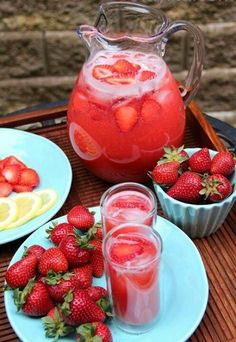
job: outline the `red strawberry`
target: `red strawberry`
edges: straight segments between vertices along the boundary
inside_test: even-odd
[[[60,303],[64,301],[64,297],[69,291],[74,289],[75,287],[74,283],[71,281],[72,273],[61,273],[49,272],[45,278],[45,283],[47,287],[48,291],[50,295],[53,300]]]
[[[203,174],[205,173],[209,173],[211,165],[211,160],[209,150],[208,148],[203,148],[201,149],[190,156],[189,161],[189,165],[192,171]]]
[[[212,174],[221,174],[227,177],[228,176],[230,176],[233,172],[235,168],[235,160],[232,154],[228,151],[220,151],[212,158],[210,172]]]
[[[46,315],[54,306],[52,301],[48,292],[45,284],[41,282],[35,282],[34,280],[30,280],[27,285],[22,291],[18,291],[18,289],[14,291],[14,301],[17,306],[18,310],[21,308],[25,314],[29,316],[38,317]]]
[[[21,289],[25,287],[30,279],[35,277],[38,261],[36,256],[34,255],[29,255],[21,259],[9,267],[6,273],[5,278],[7,283],[12,289],[19,288]]]
[[[124,74],[135,73],[139,70],[140,66],[136,64],[133,64],[128,61],[124,59],[118,59],[113,65],[114,70],[118,73],[120,74]]]
[[[177,181],[178,177],[178,172],[180,167],[180,163],[177,161],[169,161],[171,162],[166,162],[162,164],[156,166],[151,173],[152,178],[157,184],[164,185],[171,185],[175,183]]]
[[[0,197],[8,197],[11,193],[13,190],[13,186],[7,182],[0,182]]]
[[[49,227],[46,231],[48,234],[48,238],[58,247],[63,238],[67,237],[69,235],[74,235],[74,229],[73,225],[66,223],[54,224],[53,222],[53,225]]]
[[[4,167],[12,165],[17,165],[22,169],[26,168],[27,167],[24,163],[14,156],[9,156],[5,158],[1,161],[1,165],[3,169]]]
[[[143,248],[141,244],[137,242],[138,243],[132,243],[132,244],[124,242],[116,242],[118,243],[114,243],[111,250],[111,258],[116,262],[120,264],[129,261],[133,259],[137,256],[142,254],[143,252]]]
[[[160,113],[161,107],[159,103],[152,99],[148,99],[143,103],[141,111],[141,117],[146,121],[150,121],[157,118],[158,114]]]
[[[28,247],[25,247],[24,256],[31,255],[35,255],[38,261],[40,261],[41,258],[45,251],[46,251],[45,248],[39,245],[35,244],[36,245],[31,245],[31,246],[27,248]]]
[[[54,338],[54,342],[55,341],[60,337],[66,336],[72,332],[73,328],[69,326],[66,325],[63,319],[63,316],[60,307],[54,307],[46,314],[48,315],[42,318],[42,319],[45,331],[46,331],[45,335],[49,338]]]
[[[205,195],[206,199],[210,201],[211,202],[219,202],[223,200],[229,196],[232,192],[233,187],[229,180],[223,175],[221,174],[215,174],[209,176],[205,179],[203,183],[204,187],[201,193]]]
[[[121,75],[114,77],[109,77],[105,79],[106,82],[112,85],[129,85],[134,83],[135,82],[134,78],[134,74],[130,73],[132,74],[122,75]]]
[[[113,341],[111,332],[107,325],[101,322],[96,322],[94,323],[88,323],[81,325],[76,329],[77,333],[76,338],[76,342],[92,341],[94,340],[102,342],[111,342]]]
[[[137,122],[138,120],[138,114],[136,110],[133,107],[129,106],[124,106],[119,108],[118,108],[115,113],[115,115],[116,121],[118,125],[122,132],[127,132],[131,130]]]
[[[39,271],[41,275],[46,276],[49,271],[60,272],[66,272],[68,269],[68,262],[65,256],[59,248],[55,247],[51,247],[44,252],[39,263]]]
[[[183,172],[188,170],[189,164],[188,162],[189,156],[185,150],[184,149],[184,145],[181,145],[183,146],[177,148],[173,146],[169,147],[170,146],[163,146],[164,152],[165,152],[158,164],[161,163],[172,161],[178,161],[180,164],[181,162],[181,171]]]
[[[100,277],[103,275],[104,269],[104,263],[102,249],[102,242],[99,240],[90,240],[88,244],[94,247],[90,250],[91,258],[91,262],[93,270],[93,275],[96,277]]]
[[[69,212],[67,216],[67,219],[69,223],[70,224],[81,230],[86,231],[93,226],[94,222],[94,214],[88,210],[85,206],[81,205],[76,205],[76,206],[72,208]]]
[[[92,287],[88,287],[85,291],[94,302],[96,302],[103,297],[103,298],[107,298],[108,297],[108,293],[106,289],[102,287],[98,286],[90,286]]]
[[[6,165],[2,171],[2,175],[4,176],[5,180],[11,184],[17,184],[19,180],[20,175],[20,171],[21,169],[19,165],[8,165],[7,167]]]
[[[142,71],[142,72],[139,79],[142,81],[150,80],[151,79],[155,78],[156,74],[154,72],[147,70],[146,70]]]
[[[19,179],[18,185],[22,185],[31,187],[35,187],[38,186],[40,181],[39,176],[35,170],[31,168],[26,168],[22,170],[21,171]]]
[[[102,80],[113,75],[114,69],[111,65],[96,65],[93,69],[92,73],[93,77],[99,80]]]
[[[65,238],[63,238],[59,246],[59,247],[65,256],[68,261],[70,268],[85,265],[90,259],[90,254],[86,246],[82,245],[80,240],[74,236],[68,236]]]
[[[14,185],[13,188],[14,191],[18,193],[25,192],[32,192],[33,188],[33,187],[21,185]]]
[[[93,302],[85,291],[81,289],[75,289],[74,291],[70,291],[65,297],[65,301],[62,305],[62,310],[64,321],[68,324],[72,326],[77,326],[84,323],[98,321],[105,321],[105,313],[97,304]]]
[[[199,202],[201,197],[200,192],[202,188],[202,181],[201,177],[197,174],[193,172],[189,171],[187,171],[180,175],[180,176],[176,182],[172,187],[167,190],[167,194],[171,197],[177,200],[188,203],[197,203]]]
[[[71,278],[71,280],[75,286],[76,287],[83,289],[85,289],[91,286],[92,284],[92,265],[90,264],[86,264],[86,265],[79,267],[73,268],[71,271],[73,274]]]

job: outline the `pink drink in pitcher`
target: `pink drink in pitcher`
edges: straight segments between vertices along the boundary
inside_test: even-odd
[[[128,222],[133,222],[145,224],[152,227],[155,223],[157,212],[157,208],[156,199],[153,193],[150,189],[143,185],[136,183],[128,182],[115,185],[107,190],[103,195],[100,202],[101,206],[101,216],[102,224],[104,235],[114,227],[120,224]]]
[[[68,118],[70,139],[75,150],[88,168],[95,174],[101,178],[111,182],[130,181],[144,181],[147,177],[147,171],[154,168],[156,161],[163,155],[163,145],[170,145],[179,146],[183,140],[185,124],[185,115],[184,104],[175,80],[161,57],[151,53],[141,53],[134,51],[129,50],[116,53],[109,51],[101,51],[95,54],[83,67],[72,93],[68,110]]]
[[[111,230],[106,236],[104,242],[103,251],[105,260],[108,289],[114,308],[115,321],[122,330],[139,333],[147,331],[154,326],[158,318],[160,311],[160,298],[159,277],[160,259],[162,247],[160,237],[154,230],[147,226],[140,224],[123,224]]]

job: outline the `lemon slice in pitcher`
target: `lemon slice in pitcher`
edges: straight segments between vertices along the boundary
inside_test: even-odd
[[[35,216],[38,216],[42,214],[48,210],[54,205],[57,200],[58,196],[56,191],[50,188],[46,188],[38,191],[34,191],[36,192],[34,193],[42,199],[42,205],[40,209],[36,212]]]
[[[18,211],[16,203],[12,199],[8,198],[0,198],[0,231],[3,230],[12,222],[17,218]]]
[[[7,225],[6,229],[9,229],[17,227],[27,222],[34,217],[35,217],[35,215],[42,206],[43,205],[43,201],[40,196],[39,196],[32,192],[22,192],[24,193],[19,193],[15,195],[12,199],[15,203],[18,209],[18,214],[16,220],[11,223]]]

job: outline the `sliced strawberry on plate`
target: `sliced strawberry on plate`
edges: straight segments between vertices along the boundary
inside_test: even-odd
[[[100,80],[104,79],[113,75],[114,69],[111,65],[96,65],[93,69],[92,73],[93,77],[99,80]]]
[[[13,190],[13,186],[7,182],[0,182],[0,197],[8,197]]]
[[[33,188],[33,187],[28,186],[24,185],[16,185],[18,184],[14,185],[13,190],[18,193],[25,192],[32,192]]]
[[[26,168],[21,171],[19,180],[18,184],[21,185],[23,185],[31,187],[36,187],[39,183],[40,181],[39,176],[35,170],[31,168]]]
[[[148,99],[143,103],[141,113],[142,118],[146,121],[150,120],[155,119],[160,112],[161,107],[160,104],[153,99]]]
[[[7,157],[2,160],[3,164],[3,168],[10,165],[17,165],[22,169],[27,167],[24,163],[14,156],[9,156]]]
[[[148,70],[144,70],[144,72],[143,70],[140,76],[140,80],[143,81],[149,80],[154,78],[156,75],[154,72]]]
[[[138,70],[135,64],[134,65],[128,61],[124,59],[118,59],[113,65],[114,70],[120,74],[136,73]]]
[[[117,242],[119,243],[114,243],[111,249],[110,253],[113,260],[121,264],[125,262],[130,261],[136,257],[137,256],[142,254],[143,252],[143,248],[140,244],[131,242],[132,243],[124,242]]]
[[[124,106],[119,108],[118,108],[115,113],[115,117],[118,125],[122,132],[127,132],[132,129],[135,124],[137,123],[138,119],[138,114],[136,110],[132,107],[128,106]]]
[[[18,183],[20,175],[21,169],[22,168],[18,165],[13,165],[15,164],[11,165],[5,166],[3,170],[2,169],[2,174],[5,178],[6,181],[13,185]]]
[[[134,76],[131,72],[130,74],[124,75],[119,75],[115,77],[109,77],[105,79],[106,82],[113,85],[129,85],[134,83],[135,81]]]

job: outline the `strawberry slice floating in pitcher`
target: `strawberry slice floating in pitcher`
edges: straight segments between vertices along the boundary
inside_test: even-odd
[[[122,132],[127,132],[132,129],[135,124],[137,123],[138,119],[138,114],[136,110],[133,107],[129,106],[125,106],[117,109],[115,113],[115,117],[118,125]]]

